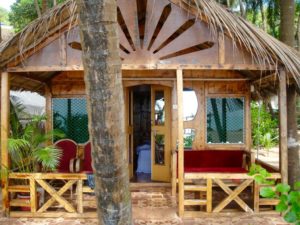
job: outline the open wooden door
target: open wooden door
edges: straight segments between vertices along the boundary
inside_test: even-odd
[[[152,85],[151,88],[151,142],[152,170],[151,179],[154,181],[160,181],[169,182],[171,177],[171,169],[170,171],[171,161],[170,129],[171,121],[171,91],[169,87],[167,87]]]
[[[125,103],[125,120],[126,140],[126,146],[128,159],[129,175],[130,179],[132,178],[134,174],[133,171],[133,152],[134,148],[133,141],[133,92],[131,88],[126,88],[125,91],[124,95]]]

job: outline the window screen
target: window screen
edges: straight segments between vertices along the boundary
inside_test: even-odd
[[[207,143],[214,143],[219,144],[226,143],[230,144],[231,143],[244,143],[244,98],[207,98]]]
[[[73,140],[78,143],[84,143],[89,140],[88,125],[88,118],[86,104],[86,99],[78,98],[54,98],[52,102],[53,110],[53,128],[58,129],[65,133],[65,137],[63,138],[68,138]],[[56,141],[58,140],[53,140]]]

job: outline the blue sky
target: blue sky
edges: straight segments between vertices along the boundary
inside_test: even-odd
[[[0,6],[8,10],[10,10],[10,6],[17,0],[0,0]]]

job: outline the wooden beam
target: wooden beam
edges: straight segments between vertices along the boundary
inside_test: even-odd
[[[178,125],[178,189],[179,187],[178,196],[178,205],[179,209],[178,213],[181,218],[184,214],[184,154],[183,133],[183,71],[181,70],[177,70],[176,75],[177,73],[177,109],[178,119],[177,117]]]
[[[286,71],[282,70],[280,71],[279,80],[279,92],[278,96],[279,102],[279,129],[280,135],[279,133],[280,141],[280,169],[282,177],[282,182],[284,183],[288,183],[288,161],[287,132],[287,95],[286,88],[287,82],[286,75]]]
[[[270,66],[247,64],[226,64],[222,65],[218,64],[207,65],[189,64],[122,64],[122,70],[180,70],[184,69],[189,70],[254,70],[259,71],[272,70],[276,70],[276,66]],[[83,65],[77,65],[65,66],[55,65],[53,66],[35,66],[13,67],[9,67],[7,70],[10,72],[26,72],[57,71],[84,71]]]
[[[272,73],[272,74],[262,77],[253,81],[252,82],[253,85],[257,85],[259,86],[264,83],[267,82],[273,81],[273,82],[277,80],[278,77],[276,73]]]
[[[10,86],[9,77],[10,77],[8,72],[2,72],[1,79],[1,170],[2,192],[2,209],[5,214],[8,215],[9,211],[8,187],[8,182],[7,175],[9,167],[8,147],[9,129],[9,123],[10,117],[9,119],[10,111]]]
[[[47,119],[46,121],[45,132],[48,133],[52,130],[52,95],[50,87],[47,84],[45,87],[45,91],[46,107],[46,115]],[[52,144],[52,141],[48,141],[50,142],[46,144]]]

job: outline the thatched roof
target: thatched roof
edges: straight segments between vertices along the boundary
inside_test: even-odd
[[[262,65],[276,65],[278,70],[282,67],[290,73],[298,84],[300,84],[300,56],[297,51],[284,44],[253,25],[241,17],[230,11],[213,0],[169,0],[174,3],[194,14],[200,19],[207,22],[213,32],[221,31],[226,35],[235,40],[235,42],[243,46],[251,55],[255,61]],[[40,43],[46,38],[57,32],[61,32],[62,29],[67,29],[76,24],[78,19],[77,8],[75,0],[70,0],[57,6],[47,13],[27,26],[24,30],[17,34],[8,41],[1,43],[0,48],[0,68],[6,66],[6,64],[18,56],[22,56],[23,53]]]

